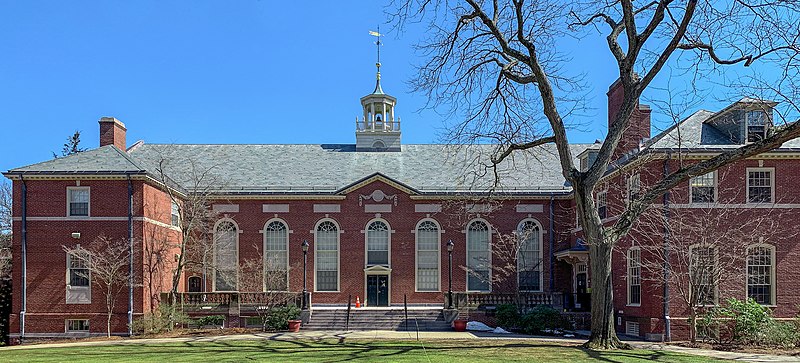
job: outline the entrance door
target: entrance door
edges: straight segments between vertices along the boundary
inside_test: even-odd
[[[577,273],[576,276],[576,302],[575,307],[578,309],[588,309],[590,301],[590,295],[587,288],[587,273]]]
[[[368,306],[388,306],[388,275],[367,275],[367,300]]]
[[[194,276],[193,277],[189,277],[188,282],[188,292],[202,292],[201,282],[202,282],[200,277]]]

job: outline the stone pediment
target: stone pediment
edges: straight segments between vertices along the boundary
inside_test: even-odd
[[[374,173],[338,190],[336,194],[348,194],[357,190],[365,187],[370,184],[377,182],[381,182],[397,190],[410,195],[420,194],[419,192],[413,188],[398,181],[379,173]],[[368,195],[374,198],[376,197],[382,201],[385,201],[387,196],[393,196],[392,191],[382,190],[381,189],[380,194],[375,194],[375,191],[370,191],[369,194],[363,194],[366,196]],[[373,199],[377,202],[381,202],[376,199]]]
[[[376,274],[385,273],[389,274],[392,270],[392,269],[388,267],[380,265],[376,265],[372,266],[369,266],[364,269],[365,273],[371,273]]]

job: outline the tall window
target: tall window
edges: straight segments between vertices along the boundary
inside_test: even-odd
[[[68,265],[69,269],[68,274],[68,283],[72,288],[79,287],[84,287],[88,288],[90,285],[90,271],[86,263],[86,255],[82,256],[78,256],[74,254],[68,254]]]
[[[717,283],[718,279],[717,258],[717,251],[715,247],[698,245],[690,246],[690,264],[689,268],[690,288],[695,305],[715,305],[717,301]]]
[[[275,220],[268,223],[264,230],[265,256],[264,266],[265,268],[264,288],[268,291],[284,291],[288,290],[288,228],[282,221]]]
[[[440,255],[439,251],[440,241],[440,234],[438,225],[432,221],[428,220],[422,222],[418,225],[416,233],[417,261],[417,269],[416,282],[418,291],[439,291],[440,287],[439,282],[440,275],[439,268]]]
[[[748,175],[747,182],[747,197],[748,203],[769,203],[773,202],[773,173],[772,169],[758,168],[748,168],[747,171]]]
[[[641,257],[639,248],[631,248],[628,252],[628,274],[627,278],[628,288],[628,305],[641,305]]]
[[[68,216],[89,216],[90,191],[89,187],[68,187],[67,191],[68,197]]]
[[[491,276],[490,269],[491,264],[490,256],[489,227],[484,221],[475,221],[469,224],[467,231],[467,262],[468,266],[467,287],[468,291],[490,291],[490,280]]]
[[[224,220],[217,224],[214,235],[214,256],[215,264],[214,269],[215,273],[214,278],[214,291],[236,291],[238,279],[238,248],[237,244],[238,234],[238,228],[232,221]]]
[[[715,202],[716,189],[715,176],[715,172],[711,172],[706,174],[694,177],[690,179],[690,183],[691,203],[711,203]]]
[[[597,198],[596,205],[599,216],[600,219],[604,219],[607,218],[607,200],[606,196],[607,194],[606,190],[601,192],[597,193]]]
[[[316,232],[316,251],[315,255],[316,263],[316,291],[339,291],[339,231],[337,225],[330,221],[323,221],[318,226]]]
[[[541,230],[538,224],[530,219],[521,223],[518,230],[520,241],[519,252],[517,258],[518,278],[519,290],[524,291],[541,291],[541,266],[542,262],[541,253],[542,249]]]
[[[747,126],[747,142],[756,142],[765,138],[767,129],[769,125],[768,114],[762,110],[754,110],[752,111],[747,111],[745,115]]]
[[[748,297],[753,299],[760,304],[767,305],[774,305],[774,246],[759,245],[748,248],[747,267],[747,291]]]
[[[179,205],[174,201],[172,201],[171,206],[171,225],[173,226],[180,227],[180,218]]]
[[[641,179],[640,174],[635,174],[628,177],[627,184],[627,202],[630,203],[634,199],[638,197],[641,191]]]
[[[389,265],[389,229],[385,222],[379,221],[374,221],[367,227],[367,265]]]

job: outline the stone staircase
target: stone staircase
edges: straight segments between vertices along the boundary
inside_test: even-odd
[[[403,309],[391,308],[353,308],[350,313],[349,330],[371,330],[416,331],[417,327],[421,331],[447,331],[452,329],[450,324],[445,321],[442,309],[408,309],[408,323],[406,328],[405,314]],[[347,329],[347,309],[314,309],[308,323],[301,328],[307,330],[343,331]]]

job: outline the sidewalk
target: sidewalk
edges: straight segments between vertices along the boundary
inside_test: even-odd
[[[341,341],[350,340],[414,340],[418,337],[416,332],[373,330],[375,331],[303,331],[296,333],[283,332],[279,333],[266,333],[197,337],[154,338],[60,343],[12,346],[0,348],[0,352],[10,350],[73,347],[113,345],[126,345],[159,344],[189,342],[210,342],[232,340],[323,340],[333,339]],[[749,353],[728,352],[691,348],[665,344],[639,341],[627,341],[636,349],[669,351],[744,362],[800,362],[800,357]],[[419,332],[419,340],[462,340],[495,339],[525,340],[531,342],[551,342],[569,345],[578,345],[584,343],[585,339],[533,336],[517,334],[497,334],[481,332],[446,332]]]

